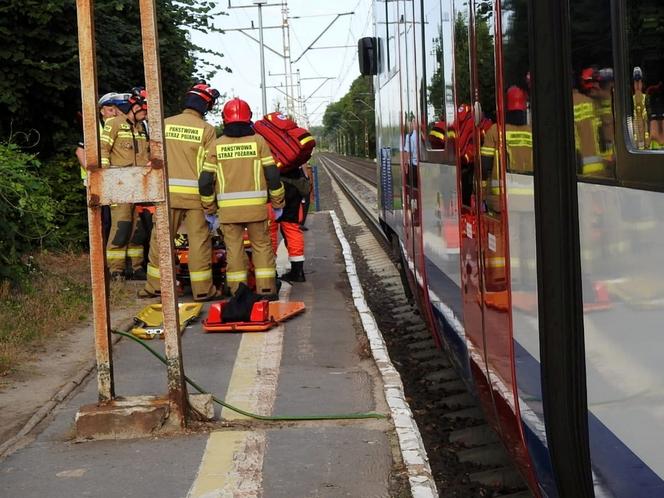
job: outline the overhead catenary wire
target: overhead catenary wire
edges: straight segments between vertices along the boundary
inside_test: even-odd
[[[340,414],[298,415],[293,415],[271,416],[252,413],[232,405],[212,394],[212,400],[221,406],[240,414],[257,420],[268,421],[304,421],[327,420],[348,420],[371,419],[386,419],[387,415],[373,412],[364,412]],[[142,346],[161,362],[165,365],[167,365],[166,359],[142,340],[129,333],[113,329],[110,330],[113,334],[128,338]],[[185,382],[202,394],[211,394],[185,375]]]

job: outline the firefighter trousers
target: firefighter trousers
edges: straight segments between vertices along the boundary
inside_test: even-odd
[[[278,246],[278,232],[280,228],[287,249],[290,262],[304,261],[304,236],[299,223],[295,222],[282,222],[270,221],[270,234],[273,251],[276,254]]]
[[[194,300],[204,300],[214,295],[216,290],[213,284],[211,265],[212,252],[210,234],[203,209],[175,209],[170,209],[171,226],[175,232],[183,223],[186,230],[188,242],[188,267],[192,293]],[[160,294],[159,250],[156,232],[153,228],[150,241],[149,260],[147,271],[147,279],[145,290],[152,294]]]
[[[272,249],[269,232],[268,220],[246,223],[220,224],[227,252],[227,261],[226,280],[233,295],[241,283],[247,283],[247,267],[243,240],[244,230],[246,226],[252,249],[252,260],[254,267],[256,282],[256,293],[261,294],[276,294],[276,269],[274,253]]]
[[[138,215],[135,213],[133,204],[119,204],[110,206],[111,220],[111,226],[107,244],[106,255],[108,268],[111,273],[125,272],[126,266],[126,259],[130,258],[132,270],[136,271],[142,267],[144,252],[143,245],[145,237],[145,232],[138,222]]]

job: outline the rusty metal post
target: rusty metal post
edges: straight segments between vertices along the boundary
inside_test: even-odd
[[[88,188],[87,194],[91,276],[93,295],[93,307],[99,403],[108,402],[115,397],[114,387],[112,353],[111,347],[108,284],[105,273],[106,261],[102,230],[101,207]],[[99,130],[97,112],[97,83],[94,26],[94,2],[90,0],[77,0],[80,73],[83,117],[86,168],[89,173],[99,169],[100,160],[99,143]]]
[[[178,416],[181,427],[186,425],[188,407],[186,387],[184,376],[179,329],[179,318],[175,283],[173,239],[169,211],[167,161],[163,140],[164,132],[158,36],[155,0],[139,0],[146,85],[149,103],[148,108],[148,120],[150,124],[150,158],[152,168],[163,170],[164,201],[156,205],[156,222],[154,228],[157,232],[157,238],[159,250],[159,262],[161,281],[161,297],[164,322],[165,348],[167,364],[169,399],[173,415]]]

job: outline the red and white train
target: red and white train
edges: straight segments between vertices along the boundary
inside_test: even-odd
[[[664,151],[664,34],[664,3],[660,0],[374,0],[375,37],[359,40],[361,73],[374,76],[379,180],[379,211],[383,228],[400,249],[409,282],[437,340],[448,352],[479,399],[488,418],[537,496],[574,498],[597,497],[635,498],[664,496]]]

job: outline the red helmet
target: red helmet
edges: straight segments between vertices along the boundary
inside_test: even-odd
[[[148,96],[147,92],[145,88],[140,86],[136,86],[138,87],[133,87],[130,91],[130,96],[128,100],[129,104],[132,106],[136,104],[141,106],[141,110],[147,111],[147,102]]]
[[[203,80],[199,80],[187,93],[187,95],[194,95],[200,97],[207,105],[208,110],[212,109],[217,99],[220,95],[218,91],[210,86]]]
[[[224,123],[227,124],[238,122],[242,122],[249,123],[251,120],[252,112],[248,103],[236,97],[226,103],[224,106],[222,114]]]
[[[582,70],[580,76],[580,85],[582,90],[589,90],[597,86],[598,80],[597,76],[598,76],[596,68],[590,67]]]
[[[512,86],[507,89],[506,110],[509,111],[527,111],[527,105],[528,95],[524,90],[517,86]]]

